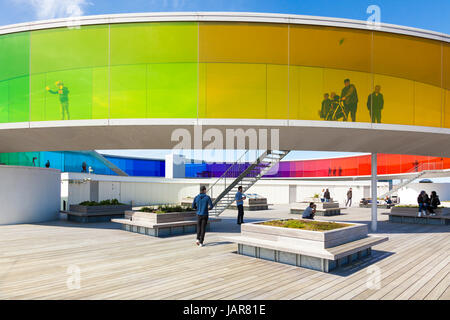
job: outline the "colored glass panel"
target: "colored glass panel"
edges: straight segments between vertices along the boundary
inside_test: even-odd
[[[89,26],[78,28],[62,28],[36,31],[31,33],[31,89],[31,121],[78,119],[107,118],[108,114],[105,109],[105,98],[108,86],[108,73],[99,71],[108,66],[108,32],[109,26]]]
[[[420,126],[441,127],[442,109],[442,88],[423,83],[415,82],[414,93],[415,93],[414,106],[414,120],[415,118],[414,124]]]
[[[380,92],[383,96],[383,104],[382,108],[378,107],[380,112],[381,123],[413,125],[415,119],[414,117],[415,89],[413,81],[389,76],[374,74],[374,86],[380,86]],[[369,101],[368,95],[367,94],[362,102],[365,109],[368,102],[372,109],[377,109],[377,106],[372,105],[377,103],[375,99]]]
[[[214,62],[249,63],[280,64],[288,64],[288,26],[279,24],[239,23],[216,23],[206,22],[199,24],[199,34],[200,40],[199,49],[199,56],[200,62]]]
[[[147,113],[147,65],[141,65],[133,65],[111,66],[111,85],[110,118],[145,118]]]
[[[168,63],[166,64],[154,64],[148,65],[147,72],[147,98],[148,96],[147,104],[148,106],[147,117],[152,118],[197,118],[197,90],[198,84],[197,80],[198,68],[198,63]]]
[[[198,56],[197,52],[198,45],[197,41],[198,29],[197,23],[193,22],[155,22],[151,23],[146,23],[124,24],[111,25],[111,65],[139,64],[152,63],[183,62],[197,62]]]
[[[199,74],[205,77],[200,79],[201,85],[205,87],[205,96],[202,102],[206,104],[200,109],[204,111],[198,117],[213,118],[266,118],[264,111],[266,108],[266,94],[267,90],[266,83],[266,66],[262,64],[209,63],[204,66],[205,71]]]
[[[29,69],[29,50],[30,46],[29,33],[27,32],[0,36],[0,123],[11,122],[23,122],[29,120],[29,79],[28,75]]]
[[[370,53],[371,45],[371,35],[369,31],[351,29],[317,26],[301,26],[291,25],[289,30],[290,40],[289,48],[290,48],[289,57],[291,65],[322,67],[340,69],[369,72],[371,59]]]

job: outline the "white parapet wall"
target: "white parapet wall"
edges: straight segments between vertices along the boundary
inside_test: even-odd
[[[193,197],[198,194],[201,184],[209,188],[217,179],[170,179],[159,177],[131,177],[100,175],[92,175],[81,173],[62,173],[62,189],[61,198],[67,204],[77,204],[83,201],[90,200],[98,201],[115,198],[124,203],[136,206],[155,204],[176,204],[186,197]],[[261,179],[246,193],[256,193],[266,198],[269,204],[285,204],[303,201],[307,201],[316,194],[320,193],[323,188],[329,188],[332,198],[341,204],[345,205],[346,194],[350,186],[353,190],[353,206],[357,206],[362,197],[370,197],[370,181],[308,181],[280,179]],[[388,191],[388,183],[378,182],[378,195]],[[223,185],[217,185],[213,188],[212,197],[216,196],[223,190]]]
[[[403,204],[417,204],[417,200],[419,193],[423,190],[427,192],[429,196],[432,191],[436,191],[440,198],[440,201],[450,201],[450,183],[412,183],[397,191],[397,193],[400,198],[400,202]]]
[[[1,205],[0,214],[0,225],[28,223],[35,223],[59,219],[61,188],[61,174],[60,170],[33,167],[15,166],[2,166],[0,168],[0,201]]]

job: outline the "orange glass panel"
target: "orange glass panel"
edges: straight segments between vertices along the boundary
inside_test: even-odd
[[[312,66],[316,66],[341,69],[369,72],[370,68],[371,33],[369,31],[319,26],[297,26],[291,25],[289,30],[290,38],[290,65]]]
[[[373,56],[374,60],[373,69],[374,73],[395,76],[400,78],[404,78],[426,83],[439,87],[441,83],[441,46],[440,42],[426,39],[420,39],[408,36],[384,33],[382,32],[374,32],[374,47]]]
[[[231,23],[227,22],[221,23],[206,22],[199,25],[199,56],[200,62],[222,62],[251,63],[288,64],[288,25],[274,24],[242,23]]]

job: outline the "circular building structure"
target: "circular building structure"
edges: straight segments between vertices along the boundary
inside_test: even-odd
[[[224,133],[228,128],[279,128],[280,150],[316,150],[411,154],[450,157],[450,35],[391,25],[372,26],[362,21],[293,15],[242,13],[154,13],[95,16],[36,22],[0,27],[0,152],[10,152],[62,150],[172,148],[177,143],[172,136],[174,130],[183,128],[195,135],[194,125],[201,125],[203,129],[214,128]]]

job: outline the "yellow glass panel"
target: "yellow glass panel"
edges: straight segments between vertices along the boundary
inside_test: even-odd
[[[374,74],[374,85],[379,85],[381,88],[380,92],[383,96],[384,104],[381,114],[381,123],[412,125],[414,124],[414,82],[406,79]],[[365,101],[361,101],[367,106],[368,95]]]
[[[450,43],[449,45],[448,43],[443,45],[443,88],[450,90]]]
[[[415,82],[415,101],[414,120],[414,124],[421,126],[441,127],[442,103],[442,93],[440,87],[433,86],[426,84]]]
[[[437,86],[441,86],[441,45],[438,41],[414,38],[408,36],[374,32],[374,61],[373,72],[377,74],[383,74],[417,81],[430,84]]]
[[[279,65],[267,65],[267,104],[266,117],[269,119],[287,119],[288,115],[288,67]]]
[[[204,66],[206,69],[204,73],[205,78],[200,80],[206,91],[205,96],[206,104],[204,108],[204,114],[200,114],[199,117],[214,118],[265,118],[266,102],[266,66],[262,64],[241,64],[219,63],[209,63]]]
[[[289,94],[288,117],[290,119],[300,119],[299,111],[300,101],[299,96],[300,90],[300,67],[296,66],[289,66]]]
[[[357,92],[358,100],[356,112],[356,122],[371,122],[370,112],[367,108],[366,104],[368,95],[372,92],[372,82],[371,75],[367,73],[333,69],[324,69],[323,91],[330,93],[335,92],[340,98],[342,95],[342,91],[344,87],[344,80],[349,79],[351,84],[355,86]],[[348,121],[352,121],[351,114],[349,114]]]
[[[313,66],[370,72],[370,61],[371,37],[370,32],[362,30],[348,29],[318,26],[296,26],[290,25],[290,65]]]
[[[319,113],[321,109],[321,104],[323,100],[324,93],[323,88],[323,84],[324,72],[323,68],[300,67],[300,76],[299,99],[299,119],[310,120],[321,120]]]
[[[207,68],[208,64],[206,63],[201,63],[199,64],[198,75],[199,79],[198,84],[198,116],[201,118],[205,118],[207,117],[206,110],[206,98],[207,80],[206,76],[207,72]]]
[[[445,90],[445,98],[444,96],[445,102],[444,117],[443,122],[443,126],[446,128],[450,128],[450,90]]]
[[[92,90],[93,94],[92,99],[92,119],[107,119],[109,116],[109,71],[107,67],[101,68],[94,68],[92,72]]]
[[[288,25],[274,24],[242,23],[216,23],[206,22],[200,23],[199,38],[199,52],[200,62],[235,62],[281,64],[288,64]]]

